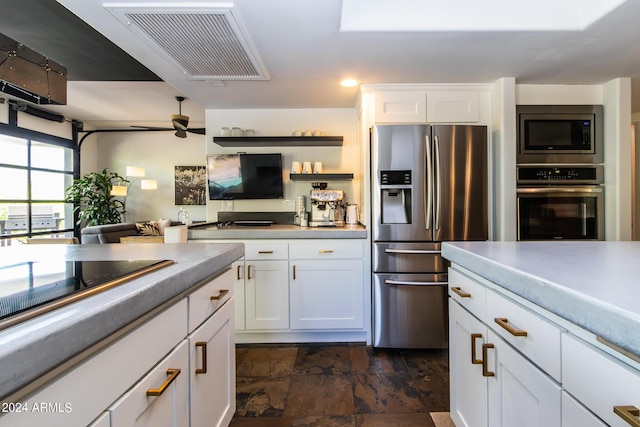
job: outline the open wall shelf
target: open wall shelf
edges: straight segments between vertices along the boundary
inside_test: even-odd
[[[291,173],[289,176],[291,181],[328,181],[347,180],[351,180],[355,177],[353,173],[320,173],[318,174],[314,173],[310,174],[296,173]]]
[[[253,147],[282,146],[289,146],[293,147],[300,146],[343,146],[343,136],[313,136],[309,137],[293,136],[256,136],[254,137],[214,137],[212,142],[224,147]]]

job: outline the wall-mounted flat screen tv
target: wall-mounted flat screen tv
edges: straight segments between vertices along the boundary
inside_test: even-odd
[[[207,156],[207,166],[209,197],[210,200],[258,199],[283,199],[282,154],[253,154],[239,153],[237,154],[220,154]]]

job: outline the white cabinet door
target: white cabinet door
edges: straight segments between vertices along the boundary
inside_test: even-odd
[[[189,425],[189,376],[188,343],[184,339],[183,342],[142,379],[135,387],[125,394],[110,408],[111,418],[111,427],[128,427],[143,426],[166,427],[181,427]]]
[[[243,258],[242,260],[237,261],[232,264],[232,268],[234,277],[233,281],[234,289],[235,319],[235,330],[243,330],[246,328],[245,315],[245,262]]]
[[[324,261],[314,260],[296,260],[291,262],[290,307],[291,321],[291,329],[341,329],[364,328],[364,293],[363,262],[359,260],[339,260],[333,259]]]
[[[107,410],[104,413],[91,423],[88,427],[111,427],[110,414]]]
[[[478,122],[480,117],[479,98],[478,92],[472,91],[455,91],[429,91],[426,98],[426,119],[428,123],[474,123]]]
[[[245,265],[245,312],[246,329],[289,329],[289,281],[288,262],[284,260],[274,261],[246,260]]]
[[[426,123],[426,91],[392,91],[386,92],[382,91],[375,94],[375,123]]]
[[[210,427],[227,426],[230,422],[235,411],[235,345],[233,320],[233,300],[229,301],[188,337],[189,343],[190,361],[191,413],[191,427]]]
[[[562,394],[562,427],[606,427],[607,425],[585,408],[568,394],[567,392],[563,391]]]
[[[561,387],[548,376],[538,369],[522,355],[501,339],[497,334],[490,330],[487,341],[494,346],[486,352],[488,370],[495,375],[488,377],[489,389],[489,425],[497,427],[561,427]]]
[[[487,379],[483,376],[482,347],[487,338],[487,330],[486,326],[470,314],[456,302],[450,299],[449,304],[449,328],[450,340],[449,344],[450,396],[450,414],[457,427],[486,427],[488,423],[487,395],[488,391]]]

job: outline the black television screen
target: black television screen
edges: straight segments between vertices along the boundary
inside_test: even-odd
[[[278,199],[283,198],[282,160],[281,154],[241,154],[228,154],[208,155],[207,160],[207,166],[209,197],[210,200],[252,199]]]

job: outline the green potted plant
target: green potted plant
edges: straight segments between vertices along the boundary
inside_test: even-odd
[[[66,201],[76,203],[75,211],[79,211],[77,225],[82,223],[86,226],[113,224],[120,223],[125,212],[125,206],[124,201],[118,199],[112,194],[112,189],[114,185],[126,185],[129,181],[118,174],[113,172],[109,172],[106,167],[100,173],[96,172],[92,172],[74,181],[72,185],[66,189]]]

